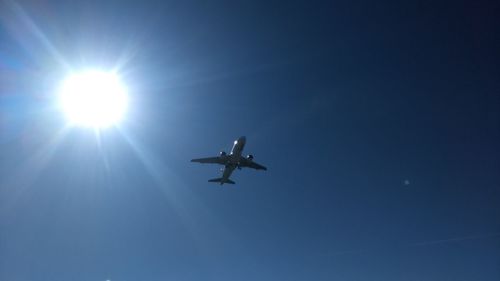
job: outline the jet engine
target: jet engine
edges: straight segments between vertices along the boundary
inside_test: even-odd
[[[252,159],[253,161],[254,156],[250,154],[249,156],[248,154],[246,158],[251,161]]]
[[[227,155],[225,151],[221,151],[220,154],[220,156],[226,156]]]

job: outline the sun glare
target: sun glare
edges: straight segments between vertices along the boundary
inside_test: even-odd
[[[63,81],[60,94],[60,105],[72,125],[97,128],[105,128],[117,124],[123,117],[127,108],[128,101],[126,88],[115,73],[93,70],[71,75]]]

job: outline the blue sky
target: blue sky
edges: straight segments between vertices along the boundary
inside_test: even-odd
[[[476,2],[382,2],[356,1],[322,2],[296,1],[289,3],[262,1],[169,2],[155,1],[1,1],[0,6],[0,280],[347,280],[500,280],[500,99],[497,14],[499,6]],[[57,107],[56,87],[69,71],[94,67],[104,69],[118,68],[130,92],[130,108],[123,124],[99,133],[83,128],[64,129],[66,120]],[[221,150],[229,150],[234,139],[242,135],[248,136],[245,151],[254,155],[256,161],[268,167],[268,171],[241,170],[231,176],[237,185],[221,186],[206,182],[220,173],[217,166],[189,163],[192,158],[214,156]]]

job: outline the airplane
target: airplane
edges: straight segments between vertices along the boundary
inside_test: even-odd
[[[244,167],[252,168],[258,170],[267,170],[267,168],[253,161],[253,155],[242,156],[242,152],[246,142],[246,136],[242,136],[233,142],[234,144],[230,153],[228,154],[222,150],[219,155],[220,156],[215,157],[192,159],[191,162],[206,163],[210,163],[224,165],[224,168],[222,168],[223,174],[221,178],[216,178],[208,180],[210,182],[218,182],[221,186],[225,183],[232,184],[236,183],[228,178],[236,168],[240,169]]]

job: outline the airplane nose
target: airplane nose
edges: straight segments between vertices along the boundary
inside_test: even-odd
[[[245,136],[241,136],[238,140],[240,142],[245,142],[246,141],[246,137]]]

